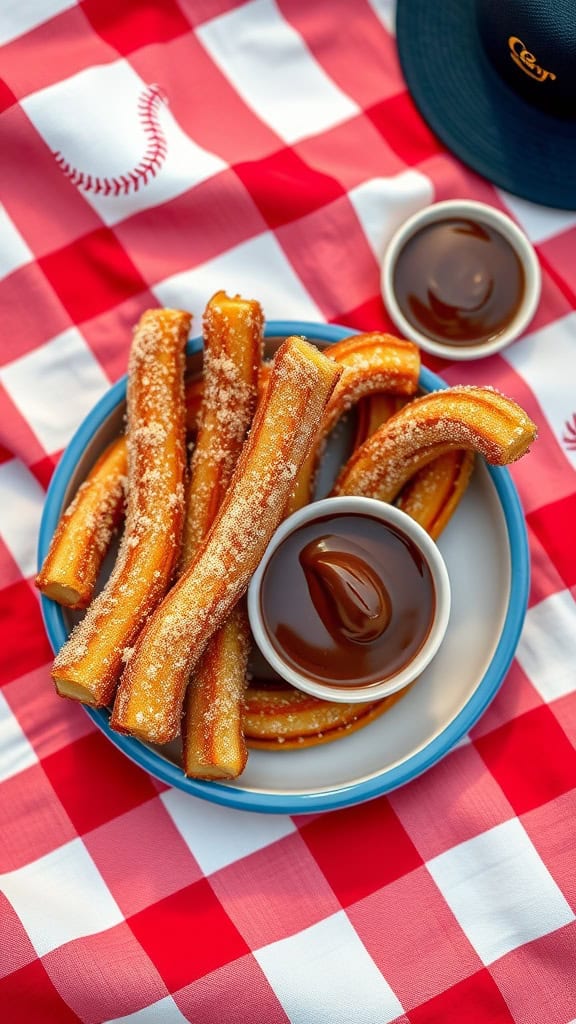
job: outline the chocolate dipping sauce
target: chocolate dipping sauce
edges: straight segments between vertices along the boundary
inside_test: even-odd
[[[287,664],[312,680],[350,687],[365,687],[384,681],[409,663],[421,648],[430,632],[435,610],[435,592],[431,573],[418,548],[402,532],[372,516],[340,513],[333,516],[322,516],[294,530],[279,546],[266,567],[260,593],[262,616],[270,641]]]
[[[496,339],[513,321],[523,300],[525,286],[524,273],[519,257],[507,239],[491,226],[463,218],[453,218],[427,224],[410,237],[398,255],[393,276],[393,286],[397,302],[405,318],[422,334],[433,340],[457,346],[476,345]]]

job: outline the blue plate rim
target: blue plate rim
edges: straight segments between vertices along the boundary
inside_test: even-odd
[[[110,727],[108,711],[82,705],[87,714],[108,739],[130,759],[160,781],[212,803],[243,810],[294,815],[335,810],[365,802],[392,791],[418,777],[448,754],[480,718],[500,688],[513,659],[525,618],[530,584],[530,560],[525,518],[517,491],[507,468],[487,465],[506,521],[512,567],[508,607],[496,649],[488,668],[465,705],[437,736],[405,761],[366,780],[316,792],[283,794],[241,789],[235,786],[186,778],[176,766],[131,737],[114,732]],[[40,525],[38,544],[38,566],[42,563],[61,513],[64,496],[71,474],[91,437],[126,395],[127,378],[125,374],[100,399],[78,427],[55,469],[47,493]],[[269,321],[264,329],[266,338],[302,335],[317,341],[336,342],[360,332],[343,326],[302,321]],[[42,614],[50,643],[56,653],[68,636],[61,607],[41,595]],[[419,383],[428,391],[442,389],[448,386],[439,376],[422,366]],[[188,343],[188,355],[202,351],[202,339],[195,336]]]

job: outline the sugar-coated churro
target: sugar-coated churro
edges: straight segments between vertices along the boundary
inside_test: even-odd
[[[125,437],[120,437],[109,445],[97,461],[61,518],[35,582],[39,590],[47,597],[66,607],[79,609],[87,607],[92,598],[101,566],[113,536],[122,519],[127,487],[127,455]]]
[[[476,451],[495,465],[507,465],[526,453],[537,435],[536,426],[516,403],[493,389],[469,386],[460,386],[433,392],[415,400],[399,411],[354,452],[342,470],[332,493],[363,495],[393,501],[409,478],[423,466],[451,449],[464,448]]]
[[[375,332],[353,336],[326,348],[324,353],[343,367],[343,373],[328,404],[318,431],[316,442],[297,479],[287,510],[288,515],[311,501],[317,470],[327,438],[338,422],[354,405],[366,396],[384,393],[396,396],[412,396],[417,391],[420,368],[420,356],[418,348],[411,342],[386,334]]]
[[[378,701],[361,704],[326,701],[304,693],[286,684],[279,683],[271,687],[259,685],[256,681],[246,690],[242,720],[248,748],[281,751],[305,748],[337,740],[362,728],[385,712],[408,691],[409,687]]]
[[[105,705],[110,701],[129,650],[148,615],[161,599],[169,585],[180,545],[184,503],[183,483],[185,462],[183,375],[185,346],[191,319],[188,313],[174,310],[151,310],[143,315],[136,329],[130,354],[127,397],[128,437],[128,495],[127,522],[115,566],[105,588],[89,607],[87,613],[56,657],[52,674],[59,694],[96,706]]]
[[[181,563],[183,570],[188,567],[210,527],[221,504],[254,414],[263,346],[263,314],[259,303],[238,296],[230,297],[219,291],[207,304],[203,324],[204,345],[203,394],[200,410],[198,438],[192,457]],[[235,778],[244,768],[248,757],[241,726],[240,704],[246,681],[249,646],[249,631],[244,609],[237,606],[211,639],[188,685],[184,705],[183,732],[183,764],[186,775],[203,778]]]
[[[342,370],[302,338],[288,338],[277,353],[264,401],[259,405],[251,431],[214,524],[189,567],[147,623],[128,662],[117,691],[111,723],[114,728],[153,742],[165,742],[178,735],[185,687],[211,636],[223,623],[231,609],[243,595],[273,533],[282,518],[295,477],[312,444],[315,430]]]

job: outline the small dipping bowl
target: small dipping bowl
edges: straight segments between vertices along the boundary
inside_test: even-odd
[[[486,204],[469,200],[451,200],[434,204],[418,212],[403,223],[391,239],[383,259],[381,279],[382,295],[389,314],[401,333],[429,353],[453,360],[469,360],[491,355],[515,340],[526,328],[534,316],[541,295],[541,270],[535,251],[525,235],[508,216]]]
[[[395,506],[370,498],[347,496],[318,500],[291,515],[276,530],[248,588],[248,612],[254,639],[263,656],[280,677],[300,690],[329,701],[362,703],[386,697],[413,682],[424,670],[439,649],[448,626],[451,596],[447,568],[436,544],[416,521]]]

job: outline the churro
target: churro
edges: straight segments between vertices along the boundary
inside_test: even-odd
[[[81,609],[87,607],[93,595],[101,566],[114,534],[122,519],[127,489],[127,455],[125,437],[120,437],[109,445],[97,461],[61,518],[35,582],[39,590],[47,597],[66,607]]]
[[[94,601],[55,659],[52,674],[59,694],[96,706],[105,705],[110,701],[125,661],[140,629],[167,589],[179,550],[183,518],[185,453],[183,377],[185,350],[191,319],[189,313],[173,310],[152,310],[143,315],[136,329],[130,354],[127,397],[128,455],[128,500],[126,525],[115,566],[104,590]]]
[[[378,701],[360,704],[326,701],[304,693],[286,684],[280,683],[271,687],[254,684],[248,688],[245,695],[242,722],[248,748],[275,751],[295,750],[330,742],[351,734],[373,721],[387,710],[408,691],[409,687]]]
[[[423,396],[406,405],[354,452],[340,473],[332,493],[370,496],[392,502],[409,478],[423,466],[448,451],[459,448],[471,449],[484,456],[488,462],[498,465],[506,465],[522,457],[537,436],[536,426],[516,403],[493,389],[469,386],[460,386],[437,391]]]
[[[203,394],[200,408],[198,437],[192,457],[181,563],[184,570],[189,566],[208,530],[222,501],[254,414],[262,356],[263,314],[258,302],[219,292],[207,304],[203,324],[204,343]],[[240,774],[246,764],[247,754],[241,727],[240,702],[245,687],[249,649],[249,631],[245,610],[237,606],[211,640],[189,683],[185,699],[183,726],[183,765],[187,776],[206,778],[233,778]]]
[[[126,666],[116,696],[111,722],[114,728],[153,742],[166,742],[178,735],[185,687],[208,642],[245,591],[271,537],[282,518],[295,477],[313,442],[315,430],[343,369],[302,338],[288,338],[277,353],[264,401],[258,407],[253,426],[214,524],[189,567],[147,623]]]
[[[328,404],[320,425],[315,443],[298,476],[287,510],[288,515],[311,501],[318,467],[328,437],[342,416],[349,412],[356,403],[367,396],[383,392],[396,396],[413,396],[417,391],[420,368],[420,357],[418,348],[411,342],[386,334],[375,332],[353,336],[326,348],[325,354],[343,367],[343,373]]]

